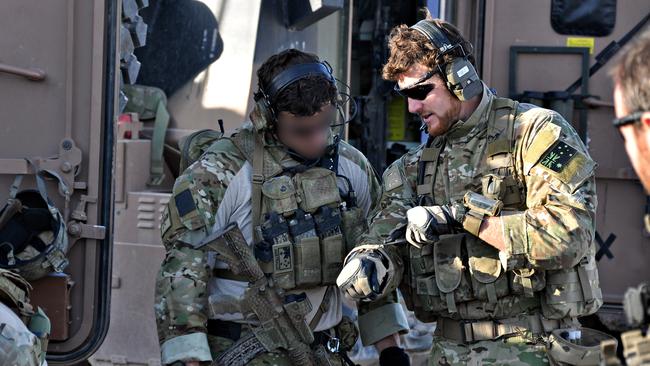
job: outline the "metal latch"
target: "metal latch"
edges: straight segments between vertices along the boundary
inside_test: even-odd
[[[78,239],[80,238],[84,238],[101,240],[105,238],[106,229],[105,226],[95,225],[91,225],[72,221],[68,226],[68,233],[72,236]]]

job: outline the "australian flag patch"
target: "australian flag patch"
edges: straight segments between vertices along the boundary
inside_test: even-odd
[[[577,154],[577,150],[571,146],[562,141],[559,141],[554,144],[552,148],[547,151],[541,158],[541,165],[558,173],[562,171]]]

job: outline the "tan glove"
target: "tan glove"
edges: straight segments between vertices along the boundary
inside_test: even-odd
[[[381,245],[364,245],[353,249],[347,257],[343,268],[336,281],[337,285],[346,296],[357,301],[372,301],[380,298],[395,290],[401,279],[401,271],[396,271],[397,264],[391,262],[390,258],[383,249]]]
[[[440,235],[448,234],[457,232],[459,228],[462,228],[462,218],[465,213],[465,209],[463,205],[454,204],[452,205],[418,206],[408,210],[407,215],[408,223],[406,231],[406,240],[411,244],[419,248],[426,244],[437,241]]]

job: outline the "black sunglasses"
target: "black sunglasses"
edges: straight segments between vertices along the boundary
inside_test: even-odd
[[[416,100],[424,100],[431,91],[435,88],[435,84],[420,84],[431,78],[438,71],[429,71],[421,78],[410,86],[406,88],[400,89],[398,84],[395,84],[394,89],[395,92],[404,97]]]
[[[612,122],[615,127],[619,128],[623,126],[635,123],[641,120],[641,118],[644,112],[638,112],[619,118],[615,118]]]

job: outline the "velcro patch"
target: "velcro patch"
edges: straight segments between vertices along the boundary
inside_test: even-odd
[[[171,228],[171,220],[169,216],[169,212],[168,209],[165,209],[162,214],[161,219],[161,236],[165,236],[166,232]]]
[[[284,272],[293,270],[293,263],[292,259],[293,255],[292,246],[290,242],[285,244],[277,244],[272,247],[273,252],[274,266],[274,272]]]
[[[174,197],[176,207],[178,211],[179,217],[183,217],[195,210],[196,210],[196,206],[191,193],[189,189],[185,189]]]
[[[384,189],[387,193],[391,191],[402,186],[403,182],[399,171],[397,165],[392,165],[385,174],[383,179]]]
[[[562,141],[557,141],[542,157],[540,163],[543,166],[558,173],[562,171],[577,154],[577,150],[571,146]]]

